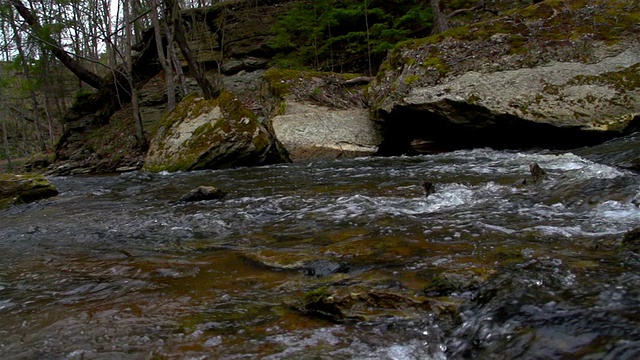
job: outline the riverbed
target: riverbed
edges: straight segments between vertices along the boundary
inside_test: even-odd
[[[136,172],[110,176],[56,177],[50,179],[61,191],[58,197],[1,211],[0,216],[0,358],[5,359],[258,359],[376,359],[541,358],[630,359],[640,357],[640,259],[627,233],[640,227],[640,176],[621,165],[640,154],[640,137],[635,135],[595,147],[568,151],[503,151],[476,149],[410,157],[364,158],[224,170],[156,174]],[[179,197],[199,185],[213,185],[228,192],[223,200],[182,203]],[[535,182],[529,171],[535,162],[548,174]],[[425,197],[422,181],[434,183],[435,192]]]

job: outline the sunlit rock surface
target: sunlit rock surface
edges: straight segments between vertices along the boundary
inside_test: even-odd
[[[269,69],[264,76],[271,94],[276,100],[271,120],[275,135],[287,149],[293,161],[307,161],[316,159],[341,158],[371,155],[377,152],[382,139],[378,125],[371,120],[363,95],[364,89],[369,80],[352,74],[344,74],[300,71],[276,69]]]
[[[275,116],[272,120],[273,127],[276,135],[290,153],[293,161],[299,161],[317,158],[334,158],[372,155],[377,151],[381,138],[374,124],[369,118],[369,111],[360,108],[348,109],[332,109],[327,107],[310,104],[287,103],[287,109],[284,115]]]

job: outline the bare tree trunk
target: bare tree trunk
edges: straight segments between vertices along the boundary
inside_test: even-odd
[[[49,134],[49,142],[52,150],[55,145],[55,139],[54,120],[49,92],[45,89],[44,93],[45,99],[45,111],[47,118],[47,127]]]
[[[177,80],[180,86],[182,97],[186,96],[189,92],[189,88],[187,83],[186,78],[182,69],[182,65],[178,57],[173,44],[173,38],[172,34],[169,38],[169,44],[168,49],[171,53],[167,54],[171,57],[171,61],[173,65]]]
[[[0,17],[0,26],[1,24],[3,30],[2,32],[3,44],[9,44],[8,36],[7,35],[8,31],[5,30],[5,20],[3,16],[1,19]],[[2,48],[3,56],[2,60],[6,61],[10,61],[10,60],[12,56],[11,52],[8,46],[3,46]]]
[[[72,12],[73,16],[72,23],[73,31],[75,32],[75,36],[71,39],[72,41],[74,52],[78,55],[82,55],[81,50],[81,42],[83,37],[80,36],[80,31],[79,27],[80,27],[82,23],[78,17],[80,12],[78,7],[80,3],[72,3],[74,8]],[[82,79],[78,78],[78,91],[82,91],[83,83]]]
[[[207,99],[214,99],[220,94],[221,90],[214,88],[205,75],[204,70],[197,61],[188,44],[186,36],[186,32],[183,26],[179,5],[173,0],[165,0],[165,8],[167,21],[173,20],[175,40],[179,47],[189,66],[189,70],[196,80],[203,93],[203,96]]]
[[[368,76],[372,76],[372,66],[371,53],[370,36],[370,32],[368,18],[368,0],[364,0],[364,10],[365,20],[366,30],[367,44],[368,66]]]
[[[44,140],[44,137],[40,128],[41,127],[39,119],[38,111],[39,105],[37,98],[36,93],[34,89],[30,90],[30,95],[33,106],[32,112],[34,128],[37,143],[40,151],[46,151],[46,144]]]
[[[151,13],[155,36],[155,39],[159,60],[165,73],[165,77],[167,96],[167,110],[169,111],[174,109],[176,105],[175,86],[173,73],[171,64],[169,60],[169,51],[170,42],[167,46],[167,55],[165,56],[163,45],[161,28],[158,10],[156,9],[159,4],[157,0],[150,0]]]
[[[54,111],[52,103],[52,96],[55,96],[55,90],[51,80],[47,77],[43,77],[43,82],[44,104],[45,111],[47,119],[47,127],[49,135],[49,142],[52,150],[55,146],[56,137],[54,127]],[[48,53],[43,52],[41,55],[43,59],[45,69],[44,74],[51,74],[52,72],[51,68],[50,57]]]
[[[12,163],[11,158],[10,149],[7,132],[6,124],[6,120],[3,116],[2,120],[2,124],[3,138],[5,150],[5,157],[7,161],[7,170],[10,171],[12,170]]]
[[[116,57],[116,53],[115,44],[112,38],[116,35],[112,33],[111,18],[110,0],[101,0],[103,30],[106,35],[105,42],[106,52],[108,60],[108,66],[115,69],[117,62]]]
[[[225,7],[222,11],[222,21],[219,27],[221,32],[220,39],[220,54],[218,64],[218,76],[222,76],[222,68],[224,60],[225,54],[225,42],[227,14],[227,8]]]
[[[140,114],[138,102],[138,94],[134,83],[133,74],[133,64],[131,51],[132,37],[131,9],[129,0],[123,0],[123,5],[125,25],[125,40],[126,48],[124,52],[126,66],[127,78],[130,86],[132,110],[136,136],[139,148],[144,148],[146,143],[142,121]]]
[[[430,4],[434,14],[434,22],[433,33],[436,34],[446,31],[449,28],[446,14],[444,12],[442,7],[441,0],[430,0]]]
[[[33,83],[34,79],[28,65],[18,27],[15,22],[12,10],[9,15],[9,21],[14,33],[14,40],[18,54],[18,58],[22,67],[23,75],[28,83]],[[33,119],[35,133],[37,142],[40,150],[44,151],[46,147],[40,127],[38,119],[39,117],[37,113],[39,106],[35,90],[33,86],[29,86],[29,96],[32,103],[32,112],[31,116]]]

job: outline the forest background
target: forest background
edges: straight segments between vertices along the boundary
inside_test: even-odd
[[[1,170],[11,171],[16,165],[16,159],[25,159],[40,154],[50,157],[63,131],[62,120],[72,104],[97,92],[109,81],[117,84],[111,87],[117,92],[126,92],[125,96],[117,95],[118,102],[130,100],[133,105],[131,130],[138,142],[140,151],[144,151],[147,139],[136,106],[136,83],[132,70],[137,44],[142,42],[146,31],[152,28],[162,41],[157,43],[168,89],[168,111],[188,92],[185,80],[185,72],[197,78],[202,91],[212,97],[219,92],[219,82],[209,80],[201,73],[203,65],[189,59],[188,38],[197,35],[181,28],[183,24],[178,15],[189,9],[217,6],[235,1],[194,0],[33,0],[4,0],[0,5],[0,150]],[[373,76],[389,50],[404,40],[425,37],[445,30],[449,27],[469,23],[511,8],[530,5],[532,1],[510,0],[309,0],[295,2],[273,27],[273,38],[270,43],[272,66],[289,69],[360,73]]]

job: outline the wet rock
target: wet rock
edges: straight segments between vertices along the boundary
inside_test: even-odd
[[[46,169],[48,167],[52,164],[53,160],[52,156],[43,154],[41,155],[37,155],[28,161],[24,166],[24,170],[27,172],[38,172],[38,170]]]
[[[435,186],[433,183],[426,180],[422,183],[423,188],[425,191],[425,197],[430,197],[428,196],[435,192]]]
[[[74,175],[84,175],[89,174],[93,171],[92,170],[91,168],[79,168],[71,170],[71,174]]]
[[[290,161],[286,153],[269,128],[258,121],[257,116],[230,93],[224,92],[215,100],[206,100],[193,95],[182,100],[174,110],[165,117],[154,131],[143,170],[154,172],[167,171],[183,171],[265,165]]]
[[[284,252],[280,252],[265,250],[266,251],[250,252],[243,254],[244,258],[248,261],[258,266],[281,271],[290,271],[299,272],[308,276],[323,277],[338,273],[347,273],[350,269],[349,264],[325,259],[319,259],[312,254],[304,254]]]
[[[532,176],[532,179],[534,184],[536,183],[545,176],[546,176],[546,172],[536,163],[532,163],[530,166],[530,172]]]
[[[636,228],[624,234],[622,241],[622,248],[625,250],[632,251],[640,254],[640,228]]]
[[[139,170],[140,167],[138,166],[122,166],[124,167],[119,167],[115,169],[117,173],[118,172],[123,173],[137,171],[135,170]]]
[[[58,195],[58,191],[55,186],[48,181],[43,175],[34,175],[36,174],[24,175],[0,174],[0,208],[15,204],[27,203],[47,198]]]
[[[207,200],[218,200],[223,198],[227,194],[224,191],[212,186],[200,186],[197,188],[192,190],[180,198],[180,201],[187,202],[191,202]]]
[[[443,312],[451,306],[455,306],[453,302],[447,303],[425,298],[414,298],[409,295],[390,291],[376,290],[369,290],[360,287],[356,288],[336,289],[325,286],[306,292],[297,310],[307,315],[321,318],[340,323],[347,321],[371,321],[383,318],[394,317],[406,319],[419,318],[427,312]]]
[[[620,167],[622,167],[629,170],[640,173],[640,158],[636,158],[636,159],[631,160],[629,164],[625,164]]]
[[[638,173],[640,173],[640,114],[636,115],[637,131],[627,136],[603,143],[599,145],[574,149],[570,152],[594,162],[617,167]]]
[[[427,296],[459,296],[465,293],[467,297],[475,297],[474,292],[479,288],[482,283],[486,282],[489,277],[496,272],[490,269],[486,269],[482,271],[478,270],[474,271],[444,272],[434,275],[433,274],[424,287],[422,293]]]
[[[336,273],[342,273],[347,272],[349,268],[348,265],[335,262],[327,260],[314,260],[309,262],[302,265],[300,269],[307,275],[311,276],[322,277],[330,275]]]
[[[454,292],[462,286],[459,280],[445,274],[440,275],[436,276],[425,286],[424,291],[427,296],[447,296]]]

